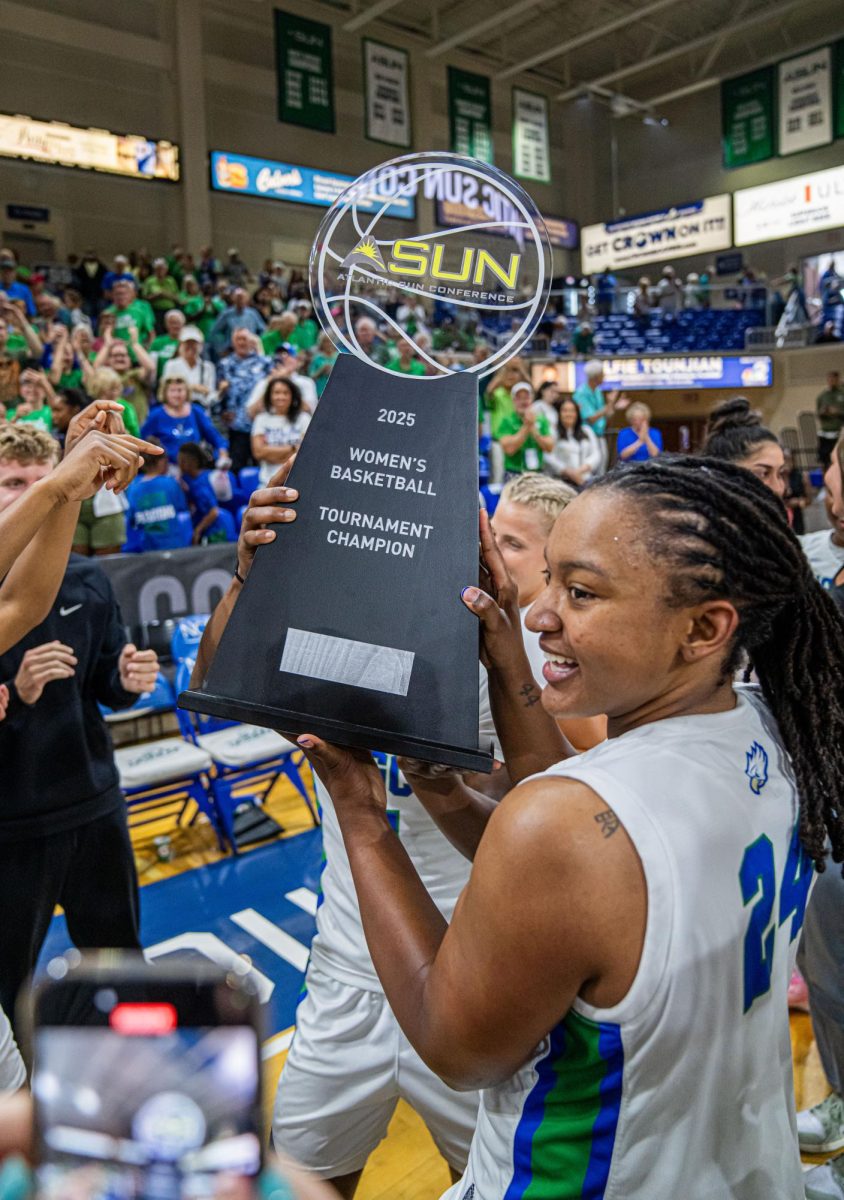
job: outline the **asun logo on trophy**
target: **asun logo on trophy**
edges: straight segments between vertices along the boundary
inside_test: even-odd
[[[385,340],[408,341],[427,372],[426,381],[461,371],[488,373],[519,352],[543,315],[550,286],[552,255],[545,225],[533,201],[518,184],[496,168],[473,159],[446,153],[425,153],[401,157],[372,169],[348,187],[324,218],[315,241],[310,264],[311,290],[321,324],[339,349],[357,355],[379,369],[388,370],[358,341],[356,323],[367,316],[375,322]],[[483,363],[452,364],[439,360],[432,347],[431,329],[445,311],[460,331],[475,326],[479,317],[485,334],[491,318],[494,327],[488,332],[493,351]],[[444,226],[433,220],[431,227],[409,236],[389,236],[394,224],[386,213],[397,199],[412,196],[418,200],[459,204],[467,220],[462,226]],[[415,310],[412,328],[398,320],[395,309],[405,305]]]
[[[478,582],[478,372],[491,372],[521,350],[544,313],[551,277],[551,251],[542,218],[523,188],[492,166],[451,154],[416,154],[382,164],[351,184],[329,209],[318,231],[310,259],[311,290],[316,312],[339,353],[287,482],[299,491],[296,522],[279,527],[275,541],[259,548],[205,679],[180,697],[181,705],[217,716],[269,726],[289,736],[308,731],[345,745],[426,759],[470,771],[491,770],[491,746],[479,744],[479,624],[459,599],[464,586]],[[388,214],[412,196],[420,231],[411,235]],[[457,227],[438,221],[442,203],[463,222]],[[469,351],[481,340],[490,349],[485,359]]]

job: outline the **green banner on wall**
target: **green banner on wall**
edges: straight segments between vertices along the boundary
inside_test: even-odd
[[[448,100],[451,150],[455,153],[472,156],[488,163],[493,162],[491,100],[489,78],[449,66],[448,71]]]
[[[844,138],[844,38],[833,46],[833,116],[834,138]]]
[[[776,152],[775,90],[774,68],[766,67],[734,79],[723,81],[721,89],[723,161],[725,169],[740,167],[770,159]]]
[[[330,26],[276,9],[274,13],[278,103],[278,116],[281,121],[329,133],[335,132],[331,30]]]

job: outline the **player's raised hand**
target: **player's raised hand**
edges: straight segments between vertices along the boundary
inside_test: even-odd
[[[312,766],[327,789],[336,807],[343,805],[347,807],[373,807],[386,810],[386,790],[383,776],[371,754],[367,751],[347,748],[326,742],[312,734],[308,733],[296,738],[297,745],[303,750]]]
[[[115,492],[122,492],[136,476],[145,454],[161,455],[164,448],[126,434],[103,433],[101,426],[107,417],[106,412],[97,415],[95,426],[81,437],[48,478],[49,486],[59,503],[84,500],[91,497],[103,486]]]
[[[512,662],[522,663],[524,652],[517,587],[508,570],[498,547],[486,512],[482,510],[479,515],[481,556],[481,587],[465,587],[460,595],[463,602],[480,620],[482,633],[481,644],[481,660],[487,668],[505,666]]]
[[[297,490],[282,486],[288,477],[295,454],[272,476],[267,487],[259,489],[252,493],[242,523],[238,544],[238,572],[244,580],[251,567],[255,552],[259,546],[269,544],[275,540],[276,532],[268,526],[289,523],[296,519],[296,511],[285,506],[296,501],[300,495]]]
[[[67,454],[84,435],[95,429],[107,433],[124,433],[123,408],[118,402],[100,399],[88,405],[74,417],[69,424],[65,440],[65,453]]]

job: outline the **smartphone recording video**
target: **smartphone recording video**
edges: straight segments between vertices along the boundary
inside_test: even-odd
[[[207,1197],[246,1200],[261,1169],[260,1086],[260,1049],[256,1000],[241,980],[210,967],[152,967],[132,960],[112,965],[84,963],[68,969],[65,960],[56,960],[53,979],[38,988],[35,1003],[32,1087],[36,1114],[38,1194],[51,1200],[179,1200]]]

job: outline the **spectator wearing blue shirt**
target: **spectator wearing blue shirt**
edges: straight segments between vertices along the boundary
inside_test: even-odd
[[[165,449],[169,462],[175,465],[178,459],[179,447],[188,442],[208,442],[214,449],[219,466],[228,466],[229,461],[225,439],[213,425],[201,405],[191,403],[188,383],[183,377],[173,374],[162,380],[159,390],[160,403],[153,408],[143,425],[143,438],[158,438]]]
[[[256,336],[266,332],[266,322],[257,310],[249,305],[249,294],[243,287],[235,287],[232,296],[232,303],[219,316],[209,331],[208,338],[209,347],[213,357],[219,359],[233,342],[235,331],[242,329]]]
[[[573,398],[580,410],[583,421],[593,432],[596,436],[601,454],[601,461],[599,469],[595,474],[604,474],[608,461],[608,451],[605,433],[607,421],[615,412],[625,409],[630,402],[626,397],[613,392],[605,396],[601,388],[603,381],[603,367],[599,360],[592,360],[586,363],[584,370],[585,380],[573,393]]]
[[[194,544],[236,541],[236,533],[233,519],[230,514],[220,508],[211,482],[206,455],[199,444],[187,442],[180,447],[178,461],[183,487],[187,495],[192,512]]]
[[[596,277],[595,283],[597,312],[599,316],[608,316],[612,314],[617,285],[616,277],[611,273],[610,268],[606,267],[603,272]]]
[[[17,280],[17,263],[14,252],[4,247],[0,252],[0,291],[4,291],[9,301],[18,303],[22,301],[27,317],[34,317],[36,313],[36,308],[30,288]]]
[[[139,475],[128,488],[125,494],[128,505],[126,514],[127,540],[124,549],[128,552],[177,549],[191,545],[193,533],[192,523],[185,495],[179,482],[168,474],[168,459],[164,456],[145,455]],[[149,441],[155,444],[158,440],[150,437]]]
[[[223,421],[229,430],[229,442],[233,469],[236,473],[252,462],[251,445],[251,433],[252,419],[248,411],[248,405],[254,386],[269,374],[273,366],[272,358],[257,352],[253,335],[243,329],[236,329],[232,339],[232,353],[223,358],[218,366],[218,396],[221,404]]]
[[[648,405],[639,401],[630,404],[627,414],[629,428],[619,431],[616,448],[618,460],[626,462],[643,461],[659,456],[663,449],[663,440],[659,430],[650,428],[651,411]]]
[[[123,254],[114,257],[112,269],[106,271],[102,278],[101,286],[104,299],[108,303],[112,303],[112,290],[114,283],[121,279],[127,280],[137,286],[137,281],[130,268],[129,259]]]

